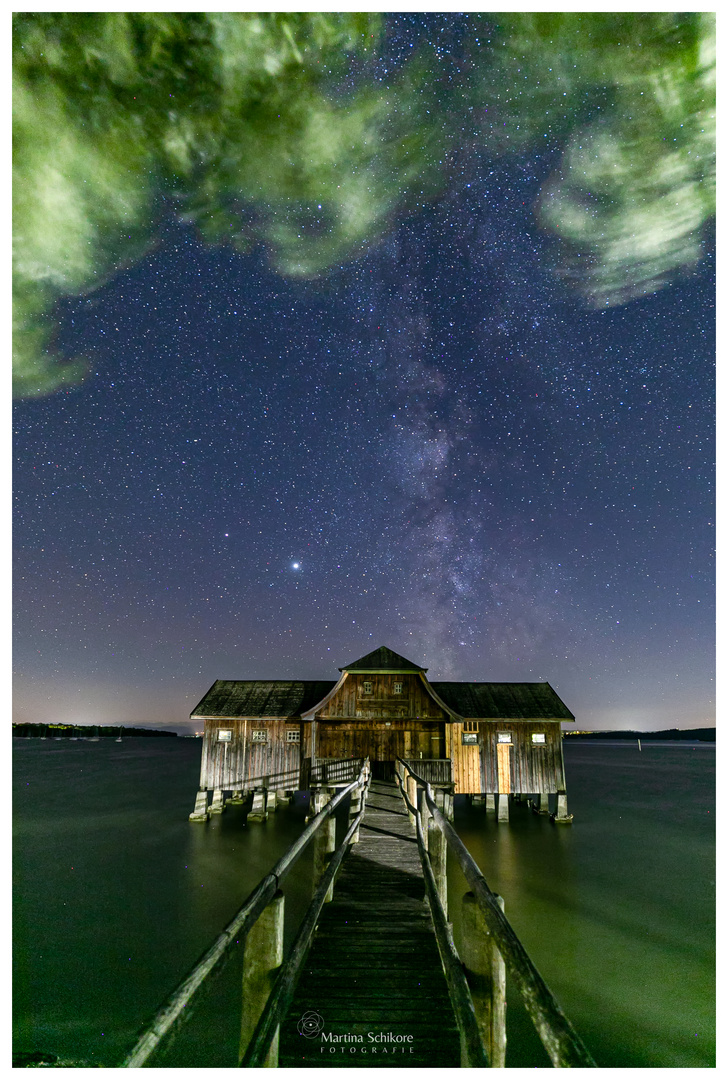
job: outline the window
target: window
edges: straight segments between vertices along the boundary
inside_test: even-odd
[[[479,725],[477,721],[464,721],[463,730],[466,732],[477,732],[479,729]]]
[[[499,731],[497,734],[497,742],[503,744],[512,744],[512,732]]]
[[[363,692],[366,694],[371,694],[373,689],[373,684],[369,681],[365,681],[363,684]]]
[[[394,682],[394,695],[401,695],[403,691],[403,682]]]
[[[252,742],[264,743],[268,741],[268,734],[266,729],[259,730],[252,730]]]
[[[287,730],[286,735],[286,739],[287,743],[300,743],[300,730]]]
[[[478,741],[478,737],[477,732],[473,732],[463,731],[462,736],[462,745],[477,745]]]
[[[232,731],[224,729],[218,729],[218,741],[225,742],[230,742],[232,738]]]
[[[546,740],[545,733],[533,733],[531,737],[533,744],[545,744]]]

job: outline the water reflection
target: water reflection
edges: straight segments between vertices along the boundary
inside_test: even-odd
[[[165,200],[207,240],[246,251],[262,242],[274,267],[287,276],[314,277],[360,254],[406,212],[410,214],[462,174],[452,163],[470,153],[480,161],[506,153],[540,154],[545,139],[564,147],[560,168],[545,182],[536,208],[539,224],[558,238],[554,269],[596,307],[618,304],[653,291],[696,263],[700,255],[701,230],[714,208],[714,17],[709,13],[617,13],[478,15],[451,22],[457,42],[440,52],[414,38],[408,62],[376,61],[391,49],[381,15],[349,13],[22,13],[14,19],[14,229],[15,379],[19,394],[43,394],[83,376],[83,360],[58,365],[52,351],[53,325],[48,316],[59,297],[89,292],[150,247]]]

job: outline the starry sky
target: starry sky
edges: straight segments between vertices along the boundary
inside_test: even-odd
[[[155,249],[94,292],[61,302],[58,348],[70,357],[82,350],[93,357],[92,372],[83,384],[15,403],[15,721],[135,724],[189,731],[188,713],[216,678],[336,679],[339,667],[383,644],[428,668],[431,678],[485,681],[550,681],[584,729],[694,727],[714,724],[713,485],[713,245],[707,237],[698,264],[663,289],[613,308],[587,306],[554,270],[553,241],[536,223],[532,207],[564,147],[549,139],[504,161],[472,145],[454,158],[444,191],[400,216],[364,256],[334,267],[317,281],[292,280],[274,271],[261,247],[246,255],[206,245],[167,207]],[[400,15],[391,34],[400,50],[420,25]]]

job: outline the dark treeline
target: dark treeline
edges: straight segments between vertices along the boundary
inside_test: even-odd
[[[715,742],[716,734],[716,727],[691,729],[666,729],[658,731],[640,731],[622,730],[612,731],[574,732],[564,731],[564,736],[573,739],[580,739],[637,740],[638,738],[642,741],[667,740],[683,740]]]
[[[175,737],[178,733],[145,728],[95,725],[95,726],[84,725],[13,723],[13,736],[27,738],[60,737],[90,738],[95,737],[170,736]]]

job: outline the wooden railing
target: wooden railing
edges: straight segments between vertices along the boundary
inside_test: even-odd
[[[244,940],[242,1017],[240,1053],[241,1065],[277,1067],[278,1054],[278,1027],[288,1007],[323,904],[331,895],[335,874],[348,846],[357,839],[359,825],[364,812],[370,776],[368,757],[353,781],[333,794],[283,856],[250,894],[231,922],[147,1025],[121,1067],[141,1067],[161,1043],[191,1014],[193,998],[209,978],[220,971],[232,945]],[[284,898],[278,885],[313,839],[314,843],[314,894],[285,964],[282,957]],[[335,850],[335,809],[351,794],[348,830],[339,848]],[[278,976],[273,983],[273,974],[278,971]]]
[[[418,775],[431,784],[452,784],[452,762],[448,759],[418,759],[410,758],[405,760],[410,767],[416,770]]]
[[[408,762],[398,757],[396,779],[408,810],[417,827],[418,843],[436,930],[447,909],[446,853],[448,849],[455,855],[469,885],[486,934],[491,935],[492,941],[521,995],[524,1005],[549,1056],[554,1067],[598,1067],[533,964],[503,912],[501,898],[491,891],[482,873],[450,823],[440,810],[429,782],[416,772]],[[481,1006],[477,1022],[491,1065],[505,1066],[505,1001],[499,1001],[498,979],[493,977],[485,1001],[476,1002]],[[460,982],[451,998],[461,1032],[461,1050],[464,1063],[475,1051],[470,1044],[472,1024]],[[463,965],[450,938],[441,948],[441,958],[446,972],[453,967],[453,952],[462,975]],[[434,879],[437,898],[434,904],[430,894],[430,877]]]
[[[311,765],[309,782],[306,786],[320,784],[324,785],[337,784],[353,780],[358,776],[363,766],[364,760],[360,757],[354,757],[345,759],[325,758],[319,758]]]

